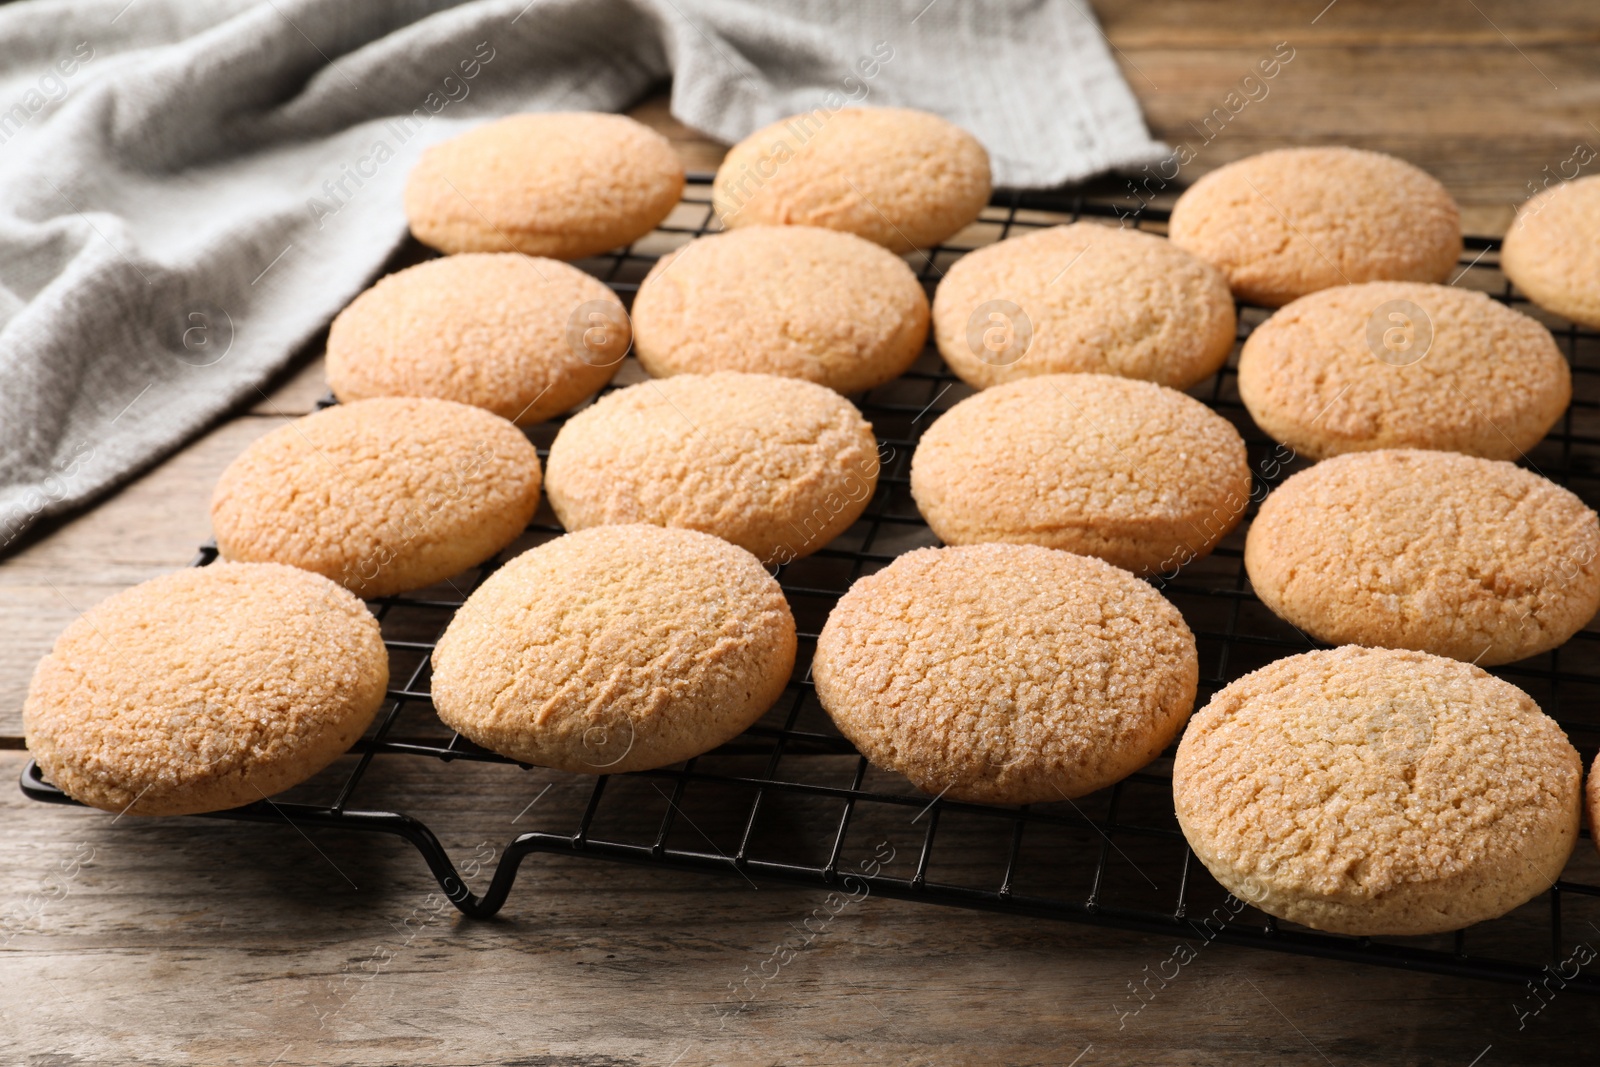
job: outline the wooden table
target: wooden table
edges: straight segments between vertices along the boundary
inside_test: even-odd
[[[185,564],[209,534],[206,505],[215,476],[250,441],[310,407],[323,390],[320,358],[313,353],[270,389],[270,399],[234,416],[87,514],[43,530],[0,566],[8,639],[0,644],[0,812],[0,1062],[54,1064],[653,1064],[766,1063],[1481,1064],[1594,1062],[1600,1003],[1567,993],[1518,1028],[1519,989],[1211,946],[1135,1015],[1125,1016],[1130,990],[1173,951],[1162,939],[871,899],[841,915],[738,1016],[722,1019],[730,988],[789,937],[823,894],[720,879],[535,858],[526,865],[502,918],[474,923],[441,906],[434,885],[409,845],[199,820],[124,820],[26,802],[10,784],[24,765],[18,713],[33,665],[75,613],[119,589]],[[1209,4],[1148,0],[1095,8],[1156,135],[1199,146],[1184,181],[1231,159],[1281,144],[1345,143],[1391,151],[1430,169],[1461,199],[1469,231],[1500,232],[1533,184],[1583,142],[1600,146],[1600,6],[1575,0],[1519,5],[1481,0],[1416,7],[1354,0]],[[469,855],[497,811],[506,815],[493,844],[509,839],[521,787],[481,774],[466,791],[442,787],[439,767],[415,766],[395,786],[421,799],[449,844]],[[674,138],[692,168],[713,168],[722,150],[673,122],[660,95],[634,113]],[[1227,96],[1282,41],[1295,53],[1266,91],[1233,113]]]

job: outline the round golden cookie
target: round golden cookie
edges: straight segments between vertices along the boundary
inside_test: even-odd
[[[1591,176],[1555,185],[1524,203],[1504,236],[1500,257],[1501,268],[1507,277],[1539,306],[1582,325],[1600,328],[1600,176]]]
[[[1328,289],[1294,301],[1253,331],[1242,348],[1238,371],[1239,393],[1257,424],[1270,435],[1312,459],[1359,450],[1412,447],[1446,450],[1498,459],[1515,459],[1539,442],[1564,412],[1572,395],[1570,366],[1545,326],[1481,293],[1422,283],[1379,282]]]
[[[709,751],[743,732],[773,704],[789,680],[796,651],[796,627],[781,589],[752,555],[720,539],[695,531],[638,524],[600,527],[564,536],[524,553],[495,572],[458,610],[433,653],[432,697],[440,719],[474,743],[520,761],[584,773],[619,773],[669,765]]]
[[[546,484],[552,506],[566,530],[639,522],[697,530],[723,538],[771,565],[811,554],[848,528],[861,514],[875,491],[880,463],[871,426],[838,392],[813,383],[768,375],[722,372],[645,382],[611,393],[564,423],[549,453]]]
[[[1390,155],[1344,147],[1312,147],[1275,150],[1241,159],[1206,174],[1180,196],[1171,213],[1168,233],[1173,243],[1220,267],[1237,297],[1244,301],[1276,308],[1306,294],[1334,286],[1381,280],[1437,282],[1448,278],[1463,248],[1458,206],[1442,184],[1422,170]]]
[[[934,334],[941,356],[962,379],[979,389],[1037,374],[1081,372],[1109,373],[1184,389],[1214,374],[1225,362],[1236,337],[1235,306],[1224,278],[1215,268],[1161,238],[1136,231],[1083,222],[1044,230],[977,249],[954,263],[938,286],[932,308]]]
[[[1589,621],[1600,606],[1600,518],[1573,493],[1512,463],[1423,450],[1392,450],[1338,456],[1293,475],[1265,499],[1246,537],[1245,564],[1254,590],[1268,609],[1322,642],[1413,649],[1487,665],[1511,662],[1560,646]]]
[[[389,275],[359,296],[334,319],[327,342],[327,380],[336,397],[345,402],[387,396],[432,397],[474,405],[526,426],[568,411],[595,393],[612,378],[628,350],[631,336],[626,311],[611,290],[593,277],[562,262],[507,253],[458,255],[432,260]]]
[[[172,815],[221,810],[259,801],[314,776],[362,736],[385,697],[389,664],[377,622],[357,598],[321,576],[277,564],[216,564],[156,577],[106,599],[71,623],[36,668],[23,711],[27,747],[48,780],[82,803],[118,813]]]
[[[911,493],[931,529],[948,545],[997,541],[1034,544],[1094,556],[1136,573],[1168,572],[1206,554],[1237,524],[1251,498],[1251,475],[1244,442],[1231,424],[1195,399],[1161,386],[1096,373],[1032,377],[985,390],[958,403],[924,432],[912,459]]]
[[[410,398],[381,398],[332,407],[281,426],[252,444],[223,472],[212,498],[211,517],[220,554],[229,560],[285,563],[323,574],[368,599],[428,586],[484,561],[519,535],[537,510],[541,479],[537,451],[512,423],[481,409],[445,400]]]
[[[626,116],[590,112],[517,114],[481,126],[425,150],[408,178],[403,199],[411,230],[419,241],[443,252],[515,252],[574,260],[623,246],[651,231],[678,203],[685,180],[684,168],[669,140]]]
[[[700,238],[659,260],[644,280],[632,306],[637,357],[648,372],[658,377],[723,370],[776,374],[816,382],[846,394],[864,391],[898,377],[918,358],[927,336],[928,301],[920,283],[903,260],[856,236],[809,226],[755,226]]]
[[[939,116],[913,109],[882,107],[816,111],[787,118],[756,131],[729,150],[713,181],[713,205],[724,226],[730,229],[760,224],[807,225],[854,233],[899,254],[937,245],[976,219],[991,193],[990,158],[974,136]]]
[[[1119,781],[1160,754],[1181,728],[1193,706],[1199,673],[1194,638],[1177,609],[1143,581],[1100,560],[1032,545],[985,544],[913,551],[853,585],[830,614],[819,638],[812,672],[820,702],[843,734],[875,765],[901,773],[926,792],[969,801],[1018,804],[1076,798]]]
[[[1180,743],[1172,774],[1177,820],[1195,855],[1227,890],[1269,914],[1321,930],[1356,935],[1415,935],[1448,931],[1502,915],[1551,887],[1578,839],[1582,766],[1563,732],[1525,693],[1471,665],[1422,653],[1347,647],[1286,657],[1227,686],[1193,717]]]

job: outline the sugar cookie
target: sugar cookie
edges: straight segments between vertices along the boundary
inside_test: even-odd
[[[956,374],[978,389],[1036,374],[1072,372],[1110,373],[1185,389],[1215,373],[1227,359],[1236,339],[1236,309],[1221,272],[1162,238],[1134,230],[1083,222],[1051,228],[984,247],[961,258],[949,269],[936,291],[932,312],[934,335],[941,354]]]
[[[698,239],[658,261],[642,284],[633,306],[637,353],[641,364],[654,376],[727,370],[776,374],[816,382],[845,393],[861,392],[896,378],[914,362],[923,348],[928,328],[928,300],[906,262],[859,237],[808,226],[753,226]]]
[[[1544,325],[1477,292],[1420,283],[1382,282],[1327,289],[1293,301],[1252,332],[1242,348],[1238,372],[1239,393],[1259,427],[1312,459],[1357,450],[1412,447],[1447,450],[1496,459],[1516,459],[1540,441],[1565,410],[1572,394],[1569,365]]]
[[[1098,557],[1136,573],[1171,570],[1206,554],[1239,522],[1251,498],[1251,476],[1243,440],[1228,421],[1182,393],[1155,384],[1096,374],[1064,374],[1026,378],[983,391],[956,404],[923,433],[913,457],[910,489],[921,513],[938,536],[949,545],[995,541],[1036,544]]]
[[[1562,730],[1523,691],[1468,664],[1417,652],[1345,647],[1283,658],[1224,687],[1190,722],[1178,750],[1172,778],[1177,817],[1196,856],[1226,889],[1269,914],[1326,931],[1358,935],[1415,935],[1448,931],[1502,915],[1549,888],[1560,873],[1578,837],[1582,766]]]
[[[1463,248],[1458,206],[1442,184],[1419,168],[1386,154],[1344,147],[1305,147],[1270,151],[1235,161],[1205,175],[1179,197],[1169,221],[1171,241],[1220,267],[1239,299],[1273,308],[1327,287],[1381,280],[1440,282],[1450,276]]]
[[[683,166],[669,140],[632,119],[614,114],[579,112],[520,114],[490,122],[425,150],[408,178],[404,194],[405,211],[413,234],[423,243],[444,252],[513,252],[573,260],[623,246],[650,232],[677,205],[686,179]]]
[[[1031,545],[986,544],[913,551],[853,585],[830,614],[818,641],[813,673],[820,702],[844,735],[874,764],[903,774],[922,790],[960,800],[1021,804],[1077,797],[1112,784],[1149,762],[1171,742],[1191,711],[1199,677],[1194,638],[1177,609],[1143,581],[1100,560]]]
[[[1600,176],[1590,176],[1557,184],[1524,203],[1504,236],[1499,262],[1505,275],[1541,307],[1585,326],[1600,328]]]
[[[536,450],[510,422],[478,408],[437,399],[381,398],[333,407],[293,421],[256,441],[223,472],[212,498],[211,515],[219,550],[227,560],[286,563],[325,575],[368,599],[431,585],[483,561],[522,533],[538,506],[541,473]]]
[[[782,377],[726,372],[645,382],[612,393],[565,422],[550,451],[546,482],[551,505],[567,530],[640,522],[699,530],[733,542],[771,566],[813,553],[849,527],[863,512],[876,487],[879,461],[871,426],[847,400],[824,386]]]
[[[48,779],[76,800],[110,811],[140,815],[175,815],[220,810],[256,802],[312,777],[350,747],[364,732],[385,697],[389,665],[377,622],[357,598],[320,575],[277,564],[217,564],[164,575],[125,590],[91,608],[65,630],[36,670],[23,711],[27,747]]]
[[[526,426],[568,411],[595,393],[612,378],[628,350],[631,334],[627,314],[612,290],[591,276],[559,261],[506,253],[457,255],[432,260],[385,277],[336,316],[328,337],[326,371],[330,388],[342,402],[389,396],[430,397],[474,405]]]
[[[1245,563],[1255,592],[1273,612],[1323,642],[1415,649],[1486,665],[1506,663],[1560,646],[1600,610],[1600,519],[1576,495],[1536,474],[1509,463],[1434,451],[1396,450],[1353,454],[1330,459],[1292,476],[1266,498],[1246,537]]]
[[[713,205],[726,228],[763,224],[812,225],[856,234],[899,254],[936,245],[975,220],[988,201],[992,186],[988,154],[970,133],[936,115],[914,109],[877,107],[806,112],[763,127],[730,149],[717,172],[713,187]]]
[[[778,584],[751,554],[709,534],[647,525],[603,526],[566,535],[523,554],[499,569],[460,607],[433,653],[432,697],[440,717],[469,740],[520,761],[584,773],[616,773],[660,767],[694,757],[730,740],[756,721],[777,699],[790,677],[796,650],[795,623]]]

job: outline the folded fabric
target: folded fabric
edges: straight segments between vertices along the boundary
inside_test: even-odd
[[[399,192],[421,148],[496,115],[529,110],[622,110],[669,76],[675,117],[726,142],[789,114],[821,107],[901,105],[936,111],[975,133],[991,152],[997,185],[1048,187],[1161,157],[1085,3],[804,0],[749,4],[720,0],[476,0],[460,3],[106,1],[17,3],[0,9],[0,553],[37,520],[79,507],[157,461],[230,410],[263,398],[262,386],[370,281],[406,234]]]

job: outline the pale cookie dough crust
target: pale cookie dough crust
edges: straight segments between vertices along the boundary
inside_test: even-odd
[[[1389,155],[1344,147],[1311,147],[1274,150],[1233,162],[1205,175],[1179,197],[1170,217],[1170,240],[1222,269],[1239,299],[1273,308],[1309,293],[1333,286],[1380,280],[1439,282],[1448,278],[1462,251],[1459,209],[1444,186],[1421,169]]]
[[[444,252],[511,252],[573,260],[623,246],[651,231],[679,201],[685,181],[684,166],[667,138],[622,115],[579,112],[522,114],[496,120],[426,149],[408,178],[404,194],[405,211],[413,234],[423,243]]]
[[[729,150],[713,182],[713,203],[727,229],[763,224],[817,226],[856,234],[899,254],[938,244],[975,220],[991,196],[989,156],[973,135],[935,115],[914,109],[884,107],[818,111],[790,117],[758,130]]]
[[[988,389],[956,404],[923,433],[913,458],[910,490],[930,528],[948,545],[997,541],[1034,544],[1095,556],[1136,573],[1171,570],[1206,554],[1239,522],[1251,498],[1251,477],[1244,441],[1229,422],[1189,396],[1154,384],[1092,373],[1033,377]]]
[[[819,639],[812,672],[820,701],[841,731],[873,764],[903,774],[924,791],[967,801],[1022,804],[1078,797],[1115,783],[1156,757],[1180,730],[1193,705],[1198,675],[1194,638],[1177,609],[1141,580],[1100,560],[1035,546],[986,544],[913,551],[853,585],[831,613]]]
[[[78,801],[110,811],[138,815],[175,815],[225,809],[259,801],[313,776],[349,748],[364,732],[384,699],[389,665],[376,621],[359,600],[327,579],[285,565],[219,563],[154,578],[99,603],[66,628],[35,672],[23,712],[28,748],[49,780]]]
[[[1082,221],[1010,239],[971,252],[952,265],[936,290],[932,313],[935,340],[944,359],[961,378],[978,389],[1038,374],[1079,372],[1108,373],[1185,389],[1214,374],[1225,362],[1237,336],[1235,309],[1225,278],[1216,268],[1158,236]],[[984,331],[995,324],[1010,328],[1011,344],[995,353],[983,345]]]
[[[691,758],[732,739],[761,717],[783,691],[793,667],[796,645],[795,623],[779,585],[751,554],[708,534],[646,525],[602,526],[566,535],[523,554],[496,571],[458,610],[433,653],[432,697],[441,719],[471,741],[516,760],[583,773],[606,774],[659,767]]]
[[[286,563],[325,575],[367,599],[419,588],[451,577],[491,556],[521,533],[537,510],[541,478],[536,449],[510,422],[475,407],[437,399],[381,398],[333,407],[293,421],[256,441],[223,472],[212,498],[211,516],[220,553],[232,561]]]
[[[1558,647],[1591,620],[1600,604],[1600,519],[1576,495],[1540,476],[1509,463],[1434,451],[1399,450],[1352,454],[1327,460],[1289,478],[1265,499],[1246,539],[1245,563],[1254,591],[1269,609],[1323,642],[1414,649],[1486,665],[1510,662]]]
[[[1468,664],[1420,653],[1345,647],[1284,658],[1225,687],[1191,721],[1179,747],[1172,777],[1177,816],[1194,853],[1226,889],[1270,914],[1325,931],[1363,935],[1415,935],[1453,930],[1503,914],[1549,888],[1561,871],[1578,837],[1582,766],[1559,726],[1522,691]]]
[[[650,381],[611,393],[564,424],[549,453],[547,489],[553,508],[566,530],[641,522],[698,530],[729,540],[771,565],[814,553],[855,522],[870,501],[877,483],[879,460],[871,425],[840,395],[820,385],[774,376],[727,372]]]

